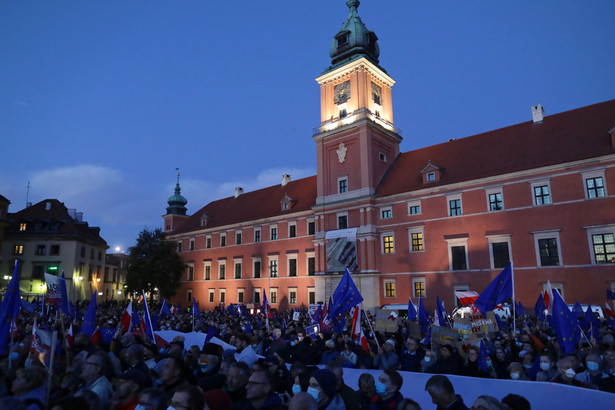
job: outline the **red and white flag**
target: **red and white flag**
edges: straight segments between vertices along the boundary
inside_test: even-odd
[[[123,330],[124,332],[128,332],[131,330],[132,326],[132,316],[133,314],[132,299],[129,303],[120,320],[123,326]]]
[[[50,331],[46,331],[38,328],[35,317],[34,324],[32,330],[32,339],[30,348],[30,352],[34,354],[43,365],[49,367],[51,351],[52,339],[52,335]]]
[[[552,288],[549,279],[546,286],[546,289],[543,296],[544,303],[549,315],[552,315],[552,309],[553,293]]]
[[[72,322],[66,334],[66,345],[67,349],[72,349],[73,343],[73,333]]]
[[[608,301],[605,305],[606,308],[605,309],[604,313],[613,319],[615,319],[615,313],[610,307],[608,303]]]
[[[398,313],[394,310],[392,310],[389,315],[388,319],[392,321],[396,321],[398,317]]]
[[[369,351],[367,340],[362,329],[361,324],[361,306],[359,303],[354,309],[351,321],[352,339],[356,341],[358,338],[359,344],[365,351]]]
[[[468,306],[474,304],[474,303],[479,296],[478,292],[472,291],[455,291],[455,295],[459,300],[462,306]]]

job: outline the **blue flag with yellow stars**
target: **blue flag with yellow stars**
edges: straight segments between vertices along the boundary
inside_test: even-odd
[[[363,298],[359,292],[351,277],[348,269],[346,269],[340,282],[333,294],[332,303],[329,308],[328,315],[331,319],[332,318],[339,314],[342,314],[363,301]]]
[[[11,279],[9,283],[0,307],[0,354],[3,354],[9,343],[9,335],[12,321],[18,316],[20,304],[19,275],[18,262],[16,259],[15,265]]]
[[[570,310],[557,290],[553,288],[553,325],[555,328],[558,341],[565,354],[571,354],[575,353],[577,344],[581,336],[580,331],[576,317]]]
[[[93,292],[92,298],[88,306],[86,313],[84,317],[83,322],[81,329],[81,332],[86,334],[90,338],[96,330],[96,311],[97,307],[96,298],[96,292]]]
[[[484,316],[487,311],[491,311],[499,304],[513,297],[513,279],[512,264],[509,262],[508,264],[479,296],[474,303]]]

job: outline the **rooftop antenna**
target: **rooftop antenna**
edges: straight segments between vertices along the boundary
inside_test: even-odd
[[[29,205],[29,193],[30,185],[30,181],[28,181],[27,185],[26,189],[27,187],[26,200],[26,209]]]

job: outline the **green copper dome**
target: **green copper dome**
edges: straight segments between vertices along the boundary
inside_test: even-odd
[[[367,29],[358,14],[357,9],[361,1],[357,0],[347,0],[346,4],[349,8],[349,15],[339,31],[335,36],[331,44],[330,53],[332,64],[326,71],[336,68],[348,62],[364,57],[378,66],[379,61],[378,59],[380,52],[377,42],[378,38],[374,32]]]
[[[177,182],[175,188],[174,195],[170,196],[167,201],[169,206],[165,209],[167,210],[167,215],[171,214],[180,215],[186,215],[187,209],[185,206],[188,202],[186,198],[181,195],[181,190],[179,182],[179,171],[177,174]]]

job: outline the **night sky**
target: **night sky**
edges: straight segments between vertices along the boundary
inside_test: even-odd
[[[279,183],[282,173],[290,173],[295,180],[316,173],[316,152],[312,132],[320,121],[319,88],[314,79],[330,65],[329,44],[349,13],[344,0],[178,1],[56,1],[4,0],[0,2],[0,135],[2,158],[0,165],[0,193],[11,200],[10,213],[24,208],[28,181],[30,203],[53,197],[80,211],[91,226],[101,226],[101,235],[112,248],[133,246],[140,229],[161,227],[168,196],[172,195],[178,166],[181,173],[182,194],[187,198],[190,215],[210,201],[233,195],[235,185],[248,191]],[[542,103],[548,115],[615,98],[615,2],[611,0],[465,1],[362,0],[359,12],[363,22],[379,36],[380,64],[397,82],[393,89],[394,123],[403,130],[402,152],[531,120],[531,105]]]

